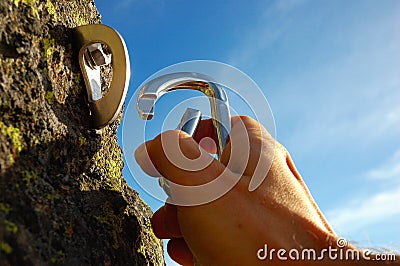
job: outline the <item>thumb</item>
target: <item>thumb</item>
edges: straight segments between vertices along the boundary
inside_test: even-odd
[[[199,146],[195,140],[183,131],[175,130],[171,130],[162,133],[154,139],[147,142],[137,149],[135,153],[135,158],[142,169],[146,172],[156,176],[156,172],[168,180],[171,193],[170,203],[177,205],[182,205],[186,206],[203,204],[216,199],[228,192],[237,182],[241,176],[234,174],[221,163]]]
[[[218,161],[201,147],[194,139],[184,132],[179,130],[170,130],[162,133],[152,140],[146,142],[135,151],[135,158],[142,169],[147,173],[153,176],[162,176],[166,178],[170,181],[181,185],[190,186],[194,186],[207,183],[215,179],[225,170],[225,166]]]
[[[199,145],[194,139],[184,132],[179,130],[172,130],[162,133],[154,139],[147,142],[137,149],[135,153],[136,160],[144,171],[154,176],[158,173],[168,180],[168,184],[171,196],[167,199],[168,203],[181,206],[191,206],[204,204],[210,202],[219,198],[230,190],[240,179],[241,175],[233,173],[221,163],[205,151]]]

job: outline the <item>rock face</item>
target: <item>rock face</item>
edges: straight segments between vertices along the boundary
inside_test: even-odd
[[[0,3],[0,265],[164,265],[162,244],[153,234],[150,225],[151,210],[126,183],[121,172],[123,165],[121,150],[117,143],[116,133],[119,120],[101,130],[93,130],[88,127],[88,108],[83,97],[86,92],[76,56],[72,51],[71,28],[81,25],[100,23],[100,17],[93,1],[85,0],[68,1],[64,0],[7,0]],[[103,80],[108,79],[106,70]]]

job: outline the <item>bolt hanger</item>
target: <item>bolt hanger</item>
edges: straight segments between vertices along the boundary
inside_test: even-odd
[[[113,29],[105,25],[99,24],[91,24],[77,27],[73,29],[73,43],[78,53],[79,63],[84,79],[87,91],[87,100],[90,111],[91,127],[98,129],[102,128],[112,123],[117,117],[122,108],[126,95],[129,83],[130,75],[130,65],[128,52],[123,38]],[[112,79],[108,91],[103,96],[100,77],[100,66],[112,64],[113,74]]]

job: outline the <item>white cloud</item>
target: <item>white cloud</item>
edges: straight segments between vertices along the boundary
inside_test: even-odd
[[[367,172],[366,176],[367,176],[372,179],[376,179],[380,180],[387,179],[400,180],[400,150],[397,150],[393,156],[385,163],[381,166],[376,169],[371,170]]]
[[[338,144],[350,145],[351,149],[356,150],[358,146],[363,146],[368,145],[372,147],[392,140],[392,146],[400,148],[400,142],[396,140],[396,135],[400,134],[400,109],[394,98],[388,96],[387,102],[384,98],[379,102],[375,102],[371,99],[370,101],[363,104],[354,104],[350,106],[351,100],[347,102],[343,101],[341,106],[334,107],[340,103],[333,103],[331,107],[333,111],[329,111],[325,108],[312,114],[304,114],[308,117],[304,117],[302,128],[299,128],[298,134],[293,134],[293,141],[300,139],[309,140],[308,145],[312,145],[308,148],[315,148],[322,145],[326,149],[330,148],[337,149],[334,147]],[[330,102],[325,104],[330,107]]]
[[[400,133],[400,107],[398,103],[400,83],[398,72],[400,65],[396,55],[399,53],[399,35],[394,34],[394,23],[397,17],[370,12],[361,16],[357,19],[352,16],[346,17],[340,23],[347,23],[345,28],[336,25],[338,6],[333,5],[334,11],[328,11],[317,4],[309,6],[315,8],[315,13],[307,12],[308,17],[304,16],[304,5],[306,1],[295,0],[270,2],[265,6],[263,15],[254,26],[243,36],[242,40],[232,52],[230,62],[249,67],[254,71],[249,74],[258,80],[260,86],[268,96],[278,124],[283,125],[277,133],[287,145],[294,147],[300,147],[306,153],[313,153],[315,149],[322,146],[326,149],[331,149],[343,144],[356,150],[358,145],[362,146],[392,141],[395,135]],[[360,19],[364,20],[371,15],[379,15],[379,19],[359,23]],[[289,124],[290,132],[284,125]],[[305,50],[297,50],[302,46]],[[367,10],[367,4],[362,9]],[[302,53],[308,55],[305,59]]]
[[[398,186],[393,189],[388,191],[375,194],[364,199],[357,199],[342,208],[331,210],[327,212],[327,217],[333,227],[341,233],[348,234],[352,232],[356,232],[375,224],[383,224],[388,219],[395,217],[400,218],[400,186]]]
[[[247,32],[242,35],[241,40],[243,40],[239,43],[231,50],[228,62],[233,65],[258,65],[262,63],[259,56],[265,53],[264,51],[275,44],[278,41],[292,28],[294,19],[289,15],[301,6],[305,4],[308,0],[279,0],[277,1],[266,1],[265,6],[259,8],[260,14],[252,25],[247,28]]]
[[[341,202],[349,202],[346,205],[338,208],[327,211],[327,217],[331,224],[341,233],[353,235],[352,234],[370,229],[375,225],[381,225],[391,219],[395,219],[400,220],[400,150],[397,150],[389,159],[380,166],[367,172],[365,176],[369,178],[380,179],[375,182],[383,181],[388,182],[390,178],[393,182],[391,189],[370,194],[362,197],[358,197]]]

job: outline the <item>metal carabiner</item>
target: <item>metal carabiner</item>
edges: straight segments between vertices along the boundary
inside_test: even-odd
[[[217,145],[218,158],[220,158],[227,143],[228,136],[231,129],[230,113],[228,99],[225,91],[221,85],[217,83],[210,77],[199,73],[191,72],[179,72],[177,73],[167,74],[151,80],[142,86],[139,91],[137,102],[137,108],[140,118],[148,120],[154,116],[154,106],[156,101],[164,94],[170,91],[181,89],[195,90],[203,92],[208,97],[210,104],[213,123],[218,142]]]
[[[79,63],[84,79],[87,91],[87,99],[90,111],[91,121],[91,127],[98,129],[102,128],[113,122],[117,117],[122,108],[127,92],[130,76],[130,65],[128,52],[123,38],[113,29],[107,26],[100,24],[92,24],[77,27],[73,29],[73,42],[79,58]],[[100,77],[100,66],[111,64],[113,71],[112,79],[107,93],[103,96]],[[102,46],[105,45],[106,49]]]

